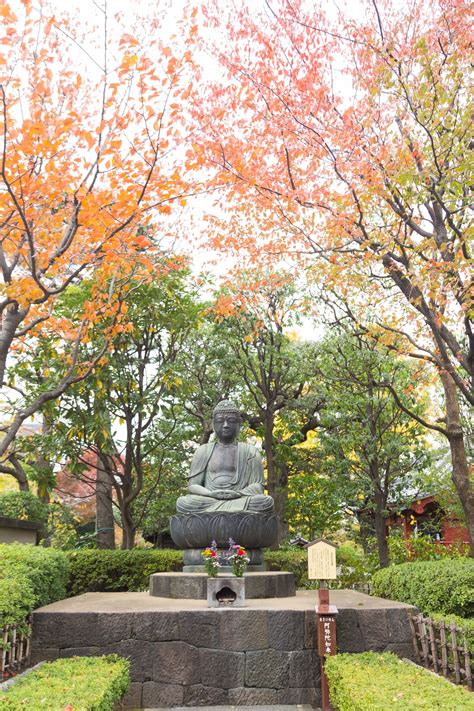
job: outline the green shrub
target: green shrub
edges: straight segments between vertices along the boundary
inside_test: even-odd
[[[161,550],[149,549],[117,550],[88,550],[67,551],[70,567],[68,593],[72,596],[88,592],[137,591],[148,589],[150,575],[157,572],[164,572],[181,571],[183,563],[181,551],[165,549]]]
[[[417,606],[423,613],[428,614],[435,612],[446,614],[454,614],[466,618],[474,615],[474,558],[459,558],[458,559],[407,563],[391,566],[375,573],[373,577],[374,593],[379,596],[408,603]]]
[[[383,653],[368,652],[360,654],[340,654],[328,658],[325,667],[329,683],[331,703],[337,711],[386,711],[393,709],[416,711],[434,711],[438,709],[445,711],[465,711],[474,710],[474,695],[462,687],[458,687],[418,666],[399,659],[393,653]]]
[[[21,623],[30,612],[36,608],[66,597],[66,585],[68,577],[68,562],[65,554],[60,551],[27,545],[15,544],[0,544],[0,627],[8,623]]]
[[[0,516],[43,523],[46,524],[48,517],[48,506],[42,502],[39,498],[30,492],[16,491],[4,493],[0,495]]]
[[[268,571],[284,571],[293,573],[295,577],[296,588],[308,587],[308,578],[307,551],[300,549],[286,550],[266,550],[264,556],[266,566]]]
[[[412,535],[407,538],[403,537],[401,530],[397,529],[390,533],[388,538],[389,554],[389,559],[391,564],[399,564],[412,561],[435,560],[450,558],[465,557],[469,555],[469,544],[460,542],[447,545],[435,542],[430,536],[420,534]]]
[[[47,709],[51,711],[61,711],[70,705],[76,711],[111,711],[129,688],[129,662],[115,654],[101,657],[74,657],[46,663],[15,682],[7,691],[0,694],[0,707],[6,711],[15,711],[21,709]]]
[[[338,578],[330,583],[330,588],[348,588],[362,584],[367,581],[368,577],[366,561],[363,553],[350,544],[343,544],[336,549],[336,558],[338,569]],[[318,585],[317,581],[308,580],[308,555],[305,549],[286,549],[277,551],[269,550],[265,551],[265,562],[268,570],[280,570],[294,573],[297,588],[316,588]]]

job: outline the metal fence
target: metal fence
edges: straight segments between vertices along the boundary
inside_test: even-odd
[[[23,669],[28,664],[30,652],[31,620],[29,618],[21,627],[16,625],[7,625],[0,629],[0,683],[10,677],[13,676]]]
[[[442,621],[436,622],[431,619],[420,614],[411,616],[410,621],[413,643],[417,662],[438,674],[450,679],[456,683],[465,685],[472,690],[473,686],[473,662],[465,633],[453,623],[448,624]]]

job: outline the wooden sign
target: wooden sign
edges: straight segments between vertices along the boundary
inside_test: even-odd
[[[306,546],[308,550],[308,579],[329,580],[337,578],[336,571],[336,545],[324,539],[317,539]]]
[[[335,615],[318,615],[318,653],[320,657],[324,657],[336,654],[336,619]]]

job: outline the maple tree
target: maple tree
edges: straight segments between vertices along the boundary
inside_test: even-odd
[[[122,329],[124,296],[130,287],[131,277],[147,279],[152,269],[150,258],[158,241],[169,233],[166,218],[198,185],[186,183],[181,168],[186,137],[180,113],[190,89],[192,59],[186,43],[192,41],[193,29],[167,46],[159,36],[163,17],[156,8],[152,19],[125,31],[121,17],[108,18],[107,5],[99,9],[100,27],[80,21],[65,9],[54,16],[46,4],[25,0],[21,4],[2,2],[0,38],[0,383],[5,415],[2,419],[0,445],[1,471],[16,476],[14,461],[9,460],[12,444],[23,422],[64,392],[73,383],[84,379],[105,354],[108,340]],[[42,387],[33,394],[20,388],[9,372],[7,358],[13,364],[27,358],[38,337],[49,336],[68,367],[59,374],[51,372],[46,361],[39,366],[43,375]],[[93,273],[97,286],[74,321],[57,311],[58,296]],[[109,324],[99,348],[82,361],[79,352],[99,320]]]
[[[474,553],[474,493],[469,471],[459,402],[474,403],[472,384],[474,353],[472,305],[469,191],[472,185],[472,109],[469,88],[472,6],[464,0],[415,1],[407,5],[388,0],[361,2],[361,14],[333,14],[300,0],[266,0],[260,8],[208,1],[203,12],[214,33],[203,34],[203,40],[219,59],[222,79],[208,83],[208,101],[196,106],[196,118],[202,128],[202,149],[220,181],[227,180],[228,190],[220,208],[232,207],[233,215],[215,227],[215,239],[260,258],[263,249],[276,261],[286,254],[298,259],[318,258],[318,276],[329,288],[338,283],[343,292],[351,284],[379,294],[377,325],[384,330],[385,343],[392,341],[407,354],[435,367],[444,393],[445,422],[425,423],[445,436],[450,445],[453,479],[464,510]]]

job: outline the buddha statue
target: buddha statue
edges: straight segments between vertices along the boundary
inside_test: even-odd
[[[239,410],[231,401],[223,400],[213,410],[213,424],[216,440],[200,446],[194,454],[188,476],[188,494],[177,498],[177,514],[199,514],[205,512],[245,512],[271,514],[273,510],[273,498],[264,494],[262,461],[260,454],[254,445],[237,441],[241,423]]]

